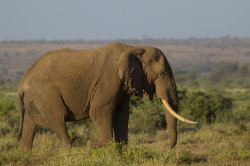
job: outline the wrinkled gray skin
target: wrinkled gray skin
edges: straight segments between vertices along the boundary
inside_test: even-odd
[[[70,146],[70,140],[67,132],[65,123],[69,121],[77,121],[90,117],[94,124],[101,139],[95,142],[91,141],[87,142],[90,147],[101,147],[113,139],[113,133],[116,142],[123,142],[127,143],[128,139],[129,101],[130,95],[134,93],[139,96],[147,95],[151,100],[154,94],[161,99],[166,99],[174,110],[178,113],[178,103],[177,90],[170,66],[163,53],[157,48],[141,46],[130,46],[116,42],[101,48],[92,50],[79,50],[63,49],[50,52],[44,55],[35,62],[24,75],[22,79],[18,90],[21,115],[19,137],[19,143],[21,147],[31,148],[35,132],[39,127],[52,128],[60,140]],[[177,141],[176,123],[176,119],[166,111],[167,128],[170,141],[170,146],[174,147]]]

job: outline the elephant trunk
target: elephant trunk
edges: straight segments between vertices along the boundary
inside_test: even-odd
[[[198,123],[184,118],[174,111],[173,109],[169,104],[166,99],[161,99],[161,101],[163,104],[166,110],[165,113],[166,111],[167,128],[168,135],[170,139],[170,145],[172,149],[176,144],[177,142],[177,119],[179,119],[181,121],[192,124],[194,124]]]
[[[167,135],[170,141],[169,146],[170,144],[171,149],[172,148],[176,145],[177,141],[177,119],[168,112],[167,109],[165,110],[167,125]],[[165,100],[164,98],[163,101]]]
[[[155,88],[156,86],[156,95],[161,101],[165,109],[167,125],[167,130],[168,136],[170,139],[170,145],[172,149],[176,144],[177,142],[177,119],[180,119],[178,120],[188,123],[195,124],[198,122],[194,122],[186,119],[182,117],[178,114],[178,95],[176,85],[174,79],[169,77],[165,77],[165,79],[163,79],[157,82]]]

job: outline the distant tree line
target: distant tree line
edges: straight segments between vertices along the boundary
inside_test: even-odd
[[[176,79],[177,85],[178,83],[181,88],[188,89],[205,89],[209,90],[222,89],[229,88],[227,89],[232,89],[239,88],[237,89],[246,88],[250,88],[250,63],[242,64],[237,63],[221,62],[222,63],[206,65],[205,64],[204,68],[201,66],[192,66],[191,69],[187,70],[176,70],[174,74]]]

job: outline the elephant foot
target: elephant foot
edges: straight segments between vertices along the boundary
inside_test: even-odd
[[[87,143],[87,145],[86,145],[88,149],[94,149],[102,147],[103,146],[99,143],[91,140],[88,140]]]
[[[19,148],[30,150],[32,147],[31,143],[25,143],[24,141],[20,141],[19,144]]]

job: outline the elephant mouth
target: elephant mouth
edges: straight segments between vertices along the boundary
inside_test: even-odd
[[[144,96],[149,98],[150,101],[154,100],[153,99],[154,94],[155,90],[155,88],[154,84],[147,84],[146,87],[143,88],[143,94]]]
[[[192,124],[196,124],[198,123],[187,119],[186,119],[175,112],[171,106],[169,104],[166,99],[161,99],[162,102],[167,111],[176,118],[181,121],[187,123]]]

